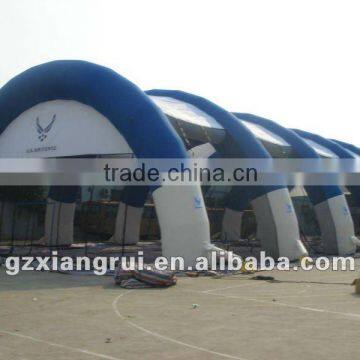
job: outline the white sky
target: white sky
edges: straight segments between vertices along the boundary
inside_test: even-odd
[[[360,83],[360,2],[355,0],[327,1],[231,0],[212,1],[208,0],[143,0],[114,1],[106,0],[0,0],[0,86],[15,75],[31,66],[54,59],[82,59],[109,66],[144,89],[158,88],[183,90],[206,97],[230,111],[248,112],[273,119],[285,126],[299,128],[360,145],[359,131],[360,115],[359,93]]]

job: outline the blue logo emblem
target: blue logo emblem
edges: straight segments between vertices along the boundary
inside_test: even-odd
[[[293,208],[291,204],[287,203],[285,206],[285,213],[289,214],[293,213]]]
[[[202,205],[202,201],[200,197],[198,196],[194,196],[193,201],[194,199],[194,208],[200,208],[204,207]]]
[[[38,138],[41,142],[45,140],[47,137],[47,135],[50,131],[56,119],[56,114],[54,114],[50,123],[44,128],[40,125],[39,117],[36,118],[36,127],[38,134]]]

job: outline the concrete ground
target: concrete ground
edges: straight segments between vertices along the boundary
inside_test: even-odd
[[[114,285],[111,277],[76,276],[53,273],[23,272],[16,276],[8,276],[1,268],[0,275],[0,359],[38,360],[83,359],[228,359],[261,360],[275,359],[308,360],[360,359],[360,297],[354,294],[354,288],[349,285],[359,273],[349,272],[313,271],[309,272],[297,271],[285,272],[273,271],[260,274],[274,276],[277,282],[256,281],[250,279],[251,275],[236,275],[218,279],[206,277],[190,278],[181,276],[176,286],[166,289],[125,290]]]

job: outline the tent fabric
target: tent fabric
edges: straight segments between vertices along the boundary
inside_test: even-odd
[[[354,157],[351,153],[339,145],[319,135],[315,134],[305,131],[297,129],[292,129],[292,131],[293,131],[303,138],[311,141],[320,145],[326,149],[330,151],[336,156],[342,159],[353,159]]]
[[[360,148],[357,147],[351,144],[349,144],[345,142],[333,139],[330,140],[336,143],[346,149],[359,156],[360,156]]]
[[[263,141],[269,142],[273,144],[285,147],[289,147],[290,146],[284,139],[277,135],[272,133],[268,130],[260,125],[252,123],[248,123],[244,122],[243,124],[259,139]]]
[[[250,114],[240,113],[233,113],[240,119],[252,123],[259,124],[275,134],[283,138],[291,145],[296,156],[303,158],[314,159],[320,158],[317,152],[303,139],[293,131],[285,128],[270,120]],[[336,186],[307,186],[306,189],[310,199],[314,206],[328,199],[343,194],[340,188]]]
[[[194,106],[188,103],[169,97],[154,96],[150,96],[152,101],[154,101],[157,106],[166,114],[175,118],[177,118],[199,126],[204,126],[210,128],[223,129],[222,125],[218,123],[216,119],[205,112]]]
[[[174,99],[192,105],[212,118],[224,128],[227,133],[224,141],[220,144],[214,146],[221,155],[228,158],[234,157],[253,158],[272,158],[260,142],[255,137],[249,129],[245,126],[233,115],[219,106],[206,99],[186,92],[175,90],[167,90],[153,89],[145,92],[150,96],[169,98]],[[241,186],[233,187],[232,191],[229,195],[230,202],[229,207],[234,210],[241,211],[245,209],[250,201],[267,193],[286,186],[280,185],[278,186]]]
[[[246,127],[231,114],[224,109],[204,98],[188,93],[176,90],[161,90],[153,89],[145,92],[149,95],[167,97],[169,97],[191,104],[215,119],[220,125],[238,141],[238,151],[242,153],[240,155],[246,158],[270,158],[270,156],[260,143]],[[238,155],[237,153],[232,155]]]
[[[314,141],[310,139],[304,138],[305,142],[310,146],[317,152],[320,157],[329,158],[337,158],[337,156],[331,151],[325,147]]]
[[[296,129],[294,129],[295,132],[302,137],[316,143],[332,152],[335,156],[341,159],[356,159],[356,155],[353,155],[351,152],[335,142],[322,137],[322,136],[308,132]],[[360,186],[348,186],[349,191],[351,192],[357,205],[360,205]]]
[[[269,255],[276,257],[281,256],[288,256],[292,261],[307,253],[299,238],[297,218],[292,208],[291,201],[287,188],[283,185],[283,178],[279,173],[277,186],[233,186],[227,197],[226,208],[235,211],[240,212],[247,208],[251,202],[256,205],[255,213],[258,220],[258,233],[265,249]],[[191,104],[215,119],[226,131],[225,139],[219,143],[212,143],[218,154],[227,158],[254,158],[271,159],[270,155],[261,142],[235,117],[225,110],[205,99],[194,95],[178,91],[154,90],[146,92],[151,96],[163,96],[167,98],[171,98]],[[238,222],[232,226],[241,226]],[[271,138],[268,132],[265,137]],[[273,136],[270,141],[275,141]],[[287,210],[290,206],[291,212]],[[265,131],[261,131],[264,136]]]

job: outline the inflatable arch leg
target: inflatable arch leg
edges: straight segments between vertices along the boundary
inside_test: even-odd
[[[46,206],[45,223],[45,235],[43,239],[46,245],[51,246],[58,246],[71,245],[73,242],[73,228],[76,203],[67,203],[61,202],[48,198],[48,202]]]
[[[342,194],[322,202],[314,206],[321,231],[323,244],[325,253],[331,255],[345,255],[354,254],[356,251],[356,246],[360,244],[359,240],[354,233],[354,224],[344,195]]]
[[[243,211],[239,211],[228,208],[225,208],[222,224],[222,228],[221,237],[223,241],[237,241],[241,239],[241,230]]]
[[[283,188],[272,191],[257,198],[252,201],[253,208],[256,215],[257,227],[257,235],[261,242],[262,249],[265,251],[267,255],[276,258],[283,256],[287,257],[291,260],[296,260],[307,253],[305,248],[300,239],[298,223],[290,196],[287,189]]]
[[[159,223],[161,230],[162,254],[167,258],[174,255],[183,257],[185,266],[193,266],[195,262],[196,257],[201,256],[209,257],[211,250],[221,250],[210,244],[210,231],[209,222],[201,191],[200,185],[177,186],[164,186],[157,189],[153,192],[153,196]]]
[[[221,230],[221,239],[224,241],[238,241],[241,237],[241,223],[242,219],[243,211],[240,211],[226,207],[224,213]],[[213,145],[209,143],[205,143],[194,147],[188,151],[189,155],[193,158],[198,158],[202,159],[206,158],[217,157],[216,150]],[[202,186],[207,185],[203,181]],[[235,194],[235,198],[239,195]]]

